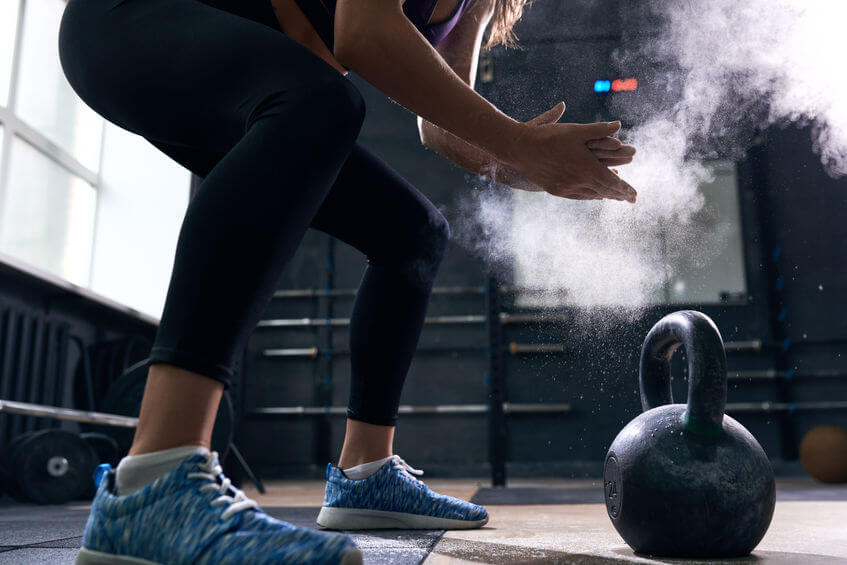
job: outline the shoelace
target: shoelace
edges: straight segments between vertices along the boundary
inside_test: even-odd
[[[412,467],[399,456],[397,455],[392,455],[392,467],[395,469],[400,470],[410,478],[418,482],[423,482],[416,478],[416,476],[420,476],[424,474],[423,470],[416,469]]]
[[[218,463],[218,453],[213,451],[204,456],[206,461],[197,465],[205,472],[194,472],[187,474],[188,478],[204,480],[208,483],[199,488],[199,492],[217,492],[222,495],[212,501],[211,506],[229,505],[220,517],[224,520],[239,512],[251,508],[258,508],[258,503],[245,495],[243,491],[232,486],[230,479],[225,477],[218,484],[218,477],[222,475],[223,469]],[[234,496],[227,494],[231,490],[235,492]]]

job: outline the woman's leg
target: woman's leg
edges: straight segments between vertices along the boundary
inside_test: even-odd
[[[84,565],[117,561],[198,563],[291,562],[361,563],[361,554],[347,536],[331,536],[270,518],[225,478],[215,454],[191,443],[208,444],[214,411],[242,345],[272,295],[279,272],[296,248],[351,149],[363,118],[363,103],[356,89],[323,61],[270,27],[191,0],[68,0],[59,31],[59,57],[70,84],[86,103],[114,124],[155,141],[217,159],[188,208],[180,232],[168,294],[151,356],[151,366],[132,455],[122,459],[118,471],[99,483],[76,562]]]
[[[350,325],[351,381],[347,428],[339,466],[346,468],[389,456],[402,386],[421,332],[433,282],[449,239],[449,227],[444,217],[428,199],[380,159],[358,144],[353,149],[311,225],[350,244],[366,254],[368,262],[354,305]]]
[[[423,325],[430,292],[449,239],[449,226],[441,213],[424,196],[378,158],[356,144],[312,224],[365,252],[369,260],[355,300],[350,327],[352,374],[346,437],[338,467],[329,465],[324,500],[316,523],[330,529],[349,530],[379,528],[422,529],[478,528],[489,521],[484,507],[434,492],[413,475],[420,473],[392,453],[392,439],[402,387]]]
[[[296,249],[354,143],[363,118],[363,100],[353,85],[311,52],[265,25],[189,0],[70,0],[63,17],[59,43],[61,61],[69,82],[85,102],[109,121],[140,135],[175,146],[222,155],[207,175],[188,207],[179,236],[167,297],[151,356],[150,379],[141,412],[134,453],[168,448],[186,441],[207,443],[221,388],[228,385],[234,362],[271,296],[280,271]]]

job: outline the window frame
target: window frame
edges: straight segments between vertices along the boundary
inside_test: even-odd
[[[102,141],[105,137],[106,122],[100,117],[101,139],[97,170],[93,170],[84,165],[68,151],[57,144],[15,114],[15,110],[17,100],[23,38],[23,28],[27,0],[18,0],[17,20],[15,26],[15,37],[9,81],[9,88],[7,105],[0,104],[0,123],[3,129],[2,147],[0,147],[0,218],[4,217],[6,211],[7,195],[11,166],[12,145],[16,138],[28,144],[71,174],[80,178],[92,186],[95,192],[94,226],[92,230],[91,255],[88,266],[88,286],[93,275],[95,246],[99,213],[101,176],[104,147]]]

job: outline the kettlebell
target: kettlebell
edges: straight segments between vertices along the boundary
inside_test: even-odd
[[[749,554],[762,538],[770,525],[775,505],[775,483],[771,465],[763,449],[749,431],[732,418],[724,414],[727,390],[725,349],[718,328],[708,316],[694,310],[683,310],[664,316],[648,333],[641,352],[639,380],[643,412],[623,428],[610,446],[604,462],[604,483],[607,512],[615,528],[636,553],[669,557],[708,558],[738,557]],[[670,376],[670,360],[679,345],[684,346],[688,360],[688,404],[673,404]]]

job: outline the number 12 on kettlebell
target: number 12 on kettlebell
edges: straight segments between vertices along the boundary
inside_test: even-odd
[[[724,414],[727,391],[726,356],[719,330],[708,316],[694,310],[683,310],[665,316],[649,332],[642,348],[639,379],[643,412],[623,428],[610,447],[604,463],[604,490],[607,512],[615,528],[635,552],[657,556],[703,558],[735,557],[748,555],[761,540],[770,525],[775,505],[775,486],[772,468],[765,453],[752,434],[734,419]],[[673,404],[670,375],[670,359],[681,344],[687,354],[689,383],[687,404]]]

